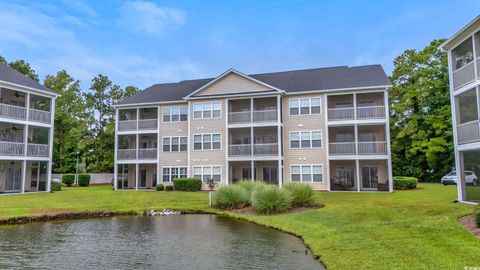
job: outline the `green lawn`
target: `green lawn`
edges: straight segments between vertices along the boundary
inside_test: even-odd
[[[456,187],[433,184],[420,184],[418,190],[389,193],[337,193],[317,192],[318,201],[325,204],[325,208],[304,212],[270,216],[250,216],[221,212],[236,217],[245,218],[258,223],[288,231],[301,236],[329,269],[462,269],[466,266],[480,266],[480,240],[474,237],[457,223],[458,218],[472,212],[472,206],[452,203],[456,197]],[[7,196],[0,196],[0,218],[54,212],[66,210],[71,211],[76,210],[141,211],[150,208],[168,208],[213,211],[207,208],[207,193],[155,192],[111,191],[110,187],[91,187],[89,188],[68,188],[64,191],[52,194],[38,194]]]

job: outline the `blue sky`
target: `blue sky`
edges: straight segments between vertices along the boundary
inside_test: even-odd
[[[244,0],[192,1],[175,0],[153,1],[19,1],[0,2],[0,54],[9,60],[26,59],[42,77],[64,68],[86,88],[94,76],[100,73],[108,75],[113,82],[122,86],[133,85],[144,88],[157,83],[216,76],[231,67],[247,74],[319,67],[345,65],[382,64],[389,75],[393,67],[393,58],[407,49],[421,49],[434,39],[450,36],[480,13],[480,0],[444,1],[343,1],[326,0],[308,1],[248,1]]]

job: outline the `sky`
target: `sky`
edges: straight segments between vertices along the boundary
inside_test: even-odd
[[[99,74],[107,75],[113,82],[123,87],[133,85],[143,89],[153,84],[218,76],[230,68],[249,74],[345,65],[352,66],[374,64],[381,64],[389,76],[393,68],[393,59],[407,49],[422,49],[432,40],[451,36],[480,13],[480,0],[367,1],[318,0],[314,1],[216,0],[110,1],[63,0],[45,1],[14,1],[2,0],[0,4],[0,54],[9,61],[23,59],[31,64],[42,80],[45,76],[64,69],[87,89],[92,78]]]

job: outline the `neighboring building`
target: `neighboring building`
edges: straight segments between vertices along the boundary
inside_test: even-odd
[[[479,120],[480,96],[480,16],[478,16],[443,44],[442,48],[448,52],[450,85],[451,101],[455,149],[456,171],[459,176],[458,191],[458,200],[464,202],[480,202],[480,189],[477,177],[480,177],[480,124]]]
[[[53,135],[54,113],[56,93],[4,64],[0,64],[0,194],[50,191],[52,159],[51,159]]]
[[[156,84],[116,104],[115,189],[146,189],[154,187],[158,183],[171,183],[172,179],[180,177],[193,177],[205,180],[211,177],[223,186],[245,179],[255,179],[278,185],[294,182],[311,184],[316,190],[349,191],[392,191],[392,186],[387,93],[390,83],[382,67],[378,65],[349,67],[344,66],[251,75],[246,75],[234,70],[229,70],[216,78],[183,81],[176,83]]]

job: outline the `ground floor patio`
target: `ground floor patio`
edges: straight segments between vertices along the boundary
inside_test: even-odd
[[[27,160],[0,160],[0,194],[22,193],[33,192],[49,191],[49,176],[48,172],[49,166],[49,161]]]

